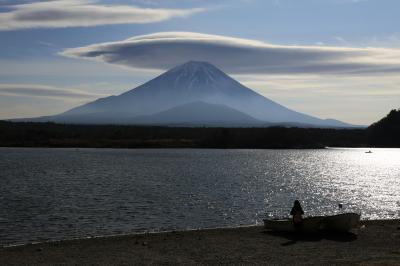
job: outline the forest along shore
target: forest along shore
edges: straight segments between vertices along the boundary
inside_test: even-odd
[[[270,128],[228,128],[206,127],[181,127],[102,125],[71,125],[48,123],[16,123],[0,121],[0,147],[60,147],[103,148],[276,148],[323,148],[327,146],[334,147],[369,147],[365,129],[339,129],[268,127]]]
[[[400,110],[393,110],[384,118],[366,128],[305,128],[295,124],[284,126],[256,127],[208,127],[200,126],[194,127],[174,125],[166,126],[105,125],[88,125],[20,122],[0,121],[0,147],[56,147],[109,148],[248,148],[261,149],[300,148],[298,149],[333,147],[373,147],[400,148]]]
[[[400,220],[395,220],[362,221],[361,228],[351,233],[341,234],[326,234],[295,236],[291,234],[281,234],[269,231],[260,226],[175,232],[144,234],[64,241],[5,248],[0,248],[0,265],[53,265],[57,264],[76,265],[107,265],[130,264],[138,265],[159,264],[183,264],[187,265],[210,264],[246,264],[277,264],[282,265],[295,264],[314,265],[337,264],[368,265],[391,265],[398,264],[400,260]]]

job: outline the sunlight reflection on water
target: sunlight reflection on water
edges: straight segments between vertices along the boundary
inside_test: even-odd
[[[196,150],[190,149],[142,150],[88,149],[34,149],[0,148],[0,244],[21,243],[32,241],[135,232],[244,225],[260,223],[266,215],[277,217],[287,216],[294,199],[300,199],[307,215],[324,215],[336,213],[338,203],[344,203],[344,211],[361,211],[363,218],[400,218],[400,149],[370,149],[373,153],[366,153],[369,149],[283,150]]]

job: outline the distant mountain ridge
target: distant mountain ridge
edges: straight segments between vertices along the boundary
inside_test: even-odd
[[[329,119],[325,120],[291,110],[267,98],[244,86],[210,63],[191,61],[172,69],[136,88],[116,96],[102,98],[75,108],[58,115],[33,119],[29,121],[47,121],[65,123],[88,124],[148,124],[167,125],[171,124],[204,125],[212,124],[217,125],[267,126],[273,124],[293,124],[308,127],[352,127],[354,126],[337,120]]]

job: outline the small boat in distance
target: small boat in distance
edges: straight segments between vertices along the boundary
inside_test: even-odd
[[[314,233],[318,232],[322,230],[340,232],[347,232],[352,229],[358,227],[360,220],[361,215],[356,213],[344,213],[340,214],[331,216],[324,216],[308,217],[303,219],[303,223],[301,227],[300,231],[304,233]],[[263,219],[265,228],[270,230],[282,232],[293,232],[295,231],[292,219]]]
[[[366,153],[372,153],[372,151],[370,150],[368,151],[364,152]]]

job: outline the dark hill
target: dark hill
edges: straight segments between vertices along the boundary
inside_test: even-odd
[[[393,109],[387,116],[367,128],[368,141],[372,146],[383,147],[400,147],[400,109],[397,110]]]

